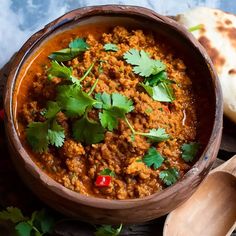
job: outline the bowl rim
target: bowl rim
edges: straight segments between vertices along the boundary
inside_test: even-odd
[[[10,146],[16,147],[20,156],[24,163],[26,169],[36,178],[40,179],[43,184],[51,191],[57,194],[63,195],[63,197],[76,203],[92,207],[107,209],[126,209],[142,205],[150,204],[165,198],[178,192],[180,187],[190,183],[196,175],[202,172],[207,168],[209,169],[213,163],[214,159],[213,155],[209,157],[208,153],[212,146],[218,138],[222,131],[222,121],[223,115],[222,94],[220,84],[212,63],[205,50],[195,38],[182,26],[175,21],[166,16],[163,16],[149,9],[143,7],[126,5],[102,5],[100,6],[93,6],[85,7],[73,10],[67,13],[46,25],[45,27],[31,36],[21,48],[12,62],[11,71],[7,81],[4,98],[5,120],[5,128]],[[18,136],[15,125],[13,113],[13,98],[15,83],[21,66],[24,62],[34,45],[50,35],[50,33],[67,23],[81,20],[86,17],[90,17],[104,15],[114,15],[144,18],[149,20],[162,22],[173,29],[178,31],[184,37],[189,41],[202,56],[210,71],[215,94],[215,117],[211,134],[205,149],[201,153],[200,157],[187,173],[173,185],[163,190],[142,198],[120,200],[114,199],[107,199],[84,195],[67,188],[50,177],[37,166],[23,147]]]

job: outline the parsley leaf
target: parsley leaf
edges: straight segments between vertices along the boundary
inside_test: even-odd
[[[29,124],[26,130],[26,137],[28,142],[33,150],[34,151],[40,153],[46,152],[48,149],[48,131],[49,125],[48,121],[44,122],[33,122]]]
[[[186,162],[190,162],[193,161],[193,160],[196,155],[199,148],[199,144],[197,143],[192,142],[192,143],[187,144],[183,144],[181,148],[182,152],[182,157]]]
[[[115,177],[115,175],[114,171],[113,171],[108,168],[103,169],[100,173],[100,175],[105,175],[106,177],[106,175],[110,176]]]
[[[55,147],[59,147],[63,146],[64,141],[65,137],[64,130],[62,126],[57,123],[55,119],[54,120],[50,128],[48,131],[48,142],[52,145],[57,146]]]
[[[73,135],[75,139],[76,140],[84,143],[90,145],[88,144],[93,144],[101,142],[104,138],[104,133],[105,131],[103,127],[98,123],[88,118],[85,114],[82,118],[74,122],[72,130],[73,130]]]
[[[101,227],[97,228],[97,231],[95,232],[95,236],[118,236],[121,232],[122,228],[122,224],[119,224],[121,225],[117,228],[114,228],[110,225],[102,225]]]
[[[65,112],[68,117],[73,117],[80,116],[84,114],[86,109],[89,107],[93,106],[97,101],[92,98],[86,93],[81,90],[80,87],[73,85],[63,85],[57,87],[58,92],[56,100],[57,100],[61,107]]]
[[[44,115],[47,119],[50,119],[55,117],[56,115],[60,110],[61,109],[57,102],[49,101],[47,105],[47,109]]]
[[[6,210],[0,212],[0,220],[9,220],[13,222],[13,223],[17,223],[21,221],[28,219],[24,217],[20,209],[13,207],[7,207]]]
[[[147,77],[153,74],[153,75],[165,70],[166,67],[164,63],[163,63],[159,60],[154,60],[150,58],[148,54],[144,51],[143,50],[139,51],[135,49],[131,49],[123,55],[126,62],[134,66],[133,71],[133,72],[142,76]]]
[[[105,44],[103,48],[106,50],[104,51],[114,51],[115,52],[119,50],[118,46],[116,44],[108,43],[106,44]]]
[[[54,52],[51,54],[49,56],[50,59],[60,62],[68,61],[74,58],[82,52],[86,51],[89,47],[89,45],[81,38],[77,38],[69,44],[69,48],[67,48]]]
[[[157,148],[151,147],[148,151],[143,158],[143,162],[149,167],[153,166],[153,167],[155,170],[159,168],[162,164],[164,160],[164,159],[160,153],[155,149]]]
[[[103,127],[106,128],[111,131],[116,128],[117,128],[118,124],[118,118],[124,118],[126,113],[127,113],[133,110],[133,102],[126,97],[120,94],[116,93],[114,93],[110,95],[104,92],[103,94],[99,93],[94,96],[99,103],[94,107],[102,109],[101,108],[105,109],[103,111],[99,113],[99,118]]]
[[[56,61],[52,61],[51,63],[51,67],[49,68],[47,74],[48,72],[48,78],[51,79],[57,77],[64,79],[70,80],[73,83],[79,86],[80,86],[80,81],[75,77],[72,74],[73,71],[72,68],[67,67],[64,65],[63,64],[61,65]]]
[[[166,140],[170,138],[170,137],[165,131],[165,129],[161,128],[157,128],[159,129],[152,129],[147,133],[143,133],[137,132],[135,133],[146,137],[150,139],[151,142],[161,142]]]
[[[179,178],[180,177],[179,174],[178,170],[175,168],[169,168],[166,170],[164,170],[160,172],[159,177],[167,186],[169,186],[175,183]]]

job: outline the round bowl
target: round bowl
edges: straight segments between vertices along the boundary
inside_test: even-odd
[[[22,179],[41,200],[53,208],[69,216],[76,217],[81,220],[93,223],[111,224],[126,223],[124,224],[145,222],[166,214],[171,211],[191,196],[209,171],[218,152],[221,138],[222,128],[222,96],[219,82],[210,60],[205,51],[190,33],[170,18],[162,16],[150,10],[141,7],[129,6],[107,5],[82,8],[72,11],[53,21],[31,37],[18,52],[12,64],[11,72],[7,82],[5,96],[5,127],[12,159],[14,164]],[[200,153],[196,162],[188,172],[176,184],[161,191],[144,198],[124,200],[111,200],[98,198],[87,196],[71,191],[55,181],[44,173],[32,160],[24,148],[21,143],[16,129],[15,118],[15,112],[16,103],[14,100],[14,93],[19,85],[17,78],[20,69],[26,60],[41,43],[59,31],[64,30],[76,24],[78,26],[97,22],[106,23],[112,26],[119,24],[134,25],[143,28],[147,28],[164,36],[181,55],[189,70],[197,100],[197,113],[199,122],[198,129],[198,135],[201,145]]]

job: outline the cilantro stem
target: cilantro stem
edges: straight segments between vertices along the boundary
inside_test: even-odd
[[[81,82],[84,80],[91,71],[94,66],[94,64],[93,62],[84,74],[79,80]]]
[[[188,31],[191,32],[202,29],[203,28],[203,24],[200,24],[189,28]]]
[[[130,123],[126,116],[124,117],[125,121],[131,130],[133,134],[137,134],[137,133],[134,129],[132,125]]]
[[[95,82],[88,93],[88,95],[91,95],[95,88],[97,84],[99,79],[98,80],[97,78]]]

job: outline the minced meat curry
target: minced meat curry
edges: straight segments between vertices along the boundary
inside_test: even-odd
[[[17,108],[16,120],[21,141],[32,158],[42,170],[55,180],[71,190],[87,195],[110,199],[125,199],[145,197],[173,184],[189,170],[197,153],[198,145],[196,138],[197,116],[191,80],[186,72],[186,67],[183,61],[176,55],[175,50],[159,37],[148,31],[117,26],[113,28],[92,26],[88,29],[84,27],[76,28],[60,33],[43,43],[22,68],[19,75],[20,86],[16,94]]]

